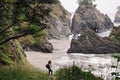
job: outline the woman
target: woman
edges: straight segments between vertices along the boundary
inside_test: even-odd
[[[51,60],[49,60],[47,65],[46,66],[47,70],[48,68],[49,75],[52,75],[53,73],[52,67],[52,63]]]

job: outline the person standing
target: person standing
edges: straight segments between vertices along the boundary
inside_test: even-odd
[[[48,70],[49,75],[53,75],[52,64],[51,60],[50,59],[46,65],[46,67]]]

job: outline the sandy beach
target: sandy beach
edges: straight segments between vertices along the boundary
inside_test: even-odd
[[[53,70],[56,70],[57,68],[58,67],[54,67],[55,60],[67,54],[66,53],[66,52],[69,47],[70,43],[70,40],[50,40],[50,41],[53,45],[54,49],[53,53],[46,53],[31,51],[25,51],[25,52],[27,56],[27,58],[31,65],[32,63],[33,67],[39,68],[43,70],[47,70],[45,66],[47,64],[48,60],[52,60],[53,66]]]

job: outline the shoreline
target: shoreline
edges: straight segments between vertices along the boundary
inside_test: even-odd
[[[36,68],[38,68],[45,71],[48,69],[44,66],[49,62],[47,61],[51,60],[53,65],[53,69],[54,71],[58,69],[58,68],[54,66],[56,59],[58,59],[67,54],[66,53],[66,52],[69,47],[70,41],[70,40],[65,39],[63,40],[49,40],[53,45],[54,48],[53,53],[47,53],[32,51],[25,51],[25,53],[27,57],[27,59],[32,66]]]

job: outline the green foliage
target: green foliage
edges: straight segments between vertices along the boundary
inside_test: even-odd
[[[113,55],[112,57],[116,58],[118,63],[119,61],[120,63],[120,55]]]
[[[85,72],[83,71],[78,67],[73,65],[72,67],[68,67],[58,70],[55,74],[57,80],[104,80],[95,76],[89,72]]]
[[[19,40],[24,50],[25,47],[28,47],[34,44],[35,42],[35,41],[32,35],[30,35],[23,37],[19,38]]]
[[[51,80],[47,74],[47,73],[44,72],[39,70],[40,69],[35,69],[31,67],[25,66],[19,66],[15,67],[10,67],[4,68],[0,68],[0,80]]]
[[[25,14],[20,14],[19,16],[18,14],[18,19],[19,21],[23,21],[25,18]]]
[[[5,44],[0,46],[0,65],[9,65],[17,63],[22,64],[28,63],[27,62],[27,61],[25,57],[25,55],[21,46],[21,45],[18,40],[13,40],[15,41],[11,41]]]
[[[117,66],[113,65],[112,64],[111,68],[117,68]]]
[[[25,35],[34,34],[36,32],[38,32],[44,30],[47,26],[45,17],[48,16],[49,16],[49,11],[50,13],[51,9],[46,7],[45,5],[46,3],[49,4],[57,3],[60,1],[56,0],[1,0],[0,7],[0,13],[1,11],[0,16],[0,43],[8,42],[4,40],[8,40],[13,39],[13,37],[15,38],[14,36],[18,36],[24,33],[25,34],[24,37]],[[26,26],[27,26],[26,28],[22,27],[21,23],[24,23],[22,22],[27,22]],[[15,29],[17,29],[17,33],[14,32],[13,34],[6,35]],[[14,27],[18,26],[17,27],[17,28]],[[2,37],[5,36],[7,37]],[[16,37],[17,38],[19,37]]]
[[[110,35],[110,38],[114,40],[116,40],[120,42],[120,26],[118,27],[114,27]]]
[[[120,77],[116,77],[116,79],[114,80],[120,80]]]
[[[49,4],[57,3],[60,1],[56,0],[1,0],[0,3],[0,45],[2,46],[7,42],[8,42],[13,39],[17,39],[24,36],[29,35],[37,34],[42,31],[48,27],[45,17],[48,16],[49,16],[49,11],[50,13],[51,9],[46,7],[45,5],[46,3]],[[17,62],[17,63],[21,62],[25,62],[25,55],[21,47],[21,46],[18,41],[15,40],[15,42],[9,44],[12,46],[6,47],[8,46],[4,46],[4,48],[8,48],[9,49],[7,52],[7,49],[3,49],[2,51],[3,54],[0,53],[0,60],[8,64],[12,62],[11,61],[10,59]],[[37,43],[38,41],[42,42],[41,38],[36,38]],[[21,25],[24,23],[26,23],[25,25]],[[15,47],[14,45],[11,45],[15,43]],[[8,55],[4,54],[6,53],[10,55]],[[40,37],[44,34],[41,34]]]
[[[7,50],[6,52],[5,49],[7,47],[9,47],[7,43],[1,46],[0,47],[0,66],[1,64],[8,65],[13,64],[13,61],[9,58]]]
[[[35,44],[39,44],[39,45],[43,43],[43,42],[47,40],[45,40],[47,35],[47,34],[46,30],[44,30],[42,31],[37,33],[33,35],[33,36],[35,40]]]
[[[0,63],[9,65],[14,63],[13,62],[8,56],[7,53],[0,53],[0,56],[3,58],[0,59]]]
[[[112,72],[111,75],[116,75],[116,76],[120,74],[116,72]]]
[[[113,57],[117,59],[117,65],[115,66],[111,66],[111,68],[117,68],[115,69],[119,68],[120,56],[119,54],[115,54],[111,57]],[[115,76],[115,80],[120,80],[120,79],[119,75],[120,77],[120,72],[116,71],[118,72],[112,72],[111,75],[113,76],[114,75]]]
[[[15,42],[17,46],[16,51],[17,51],[16,54],[20,56],[17,57],[19,57],[19,61],[18,61],[20,64],[24,64],[28,62],[27,61],[25,57],[25,53],[24,53],[20,43],[18,40],[15,40]]]

